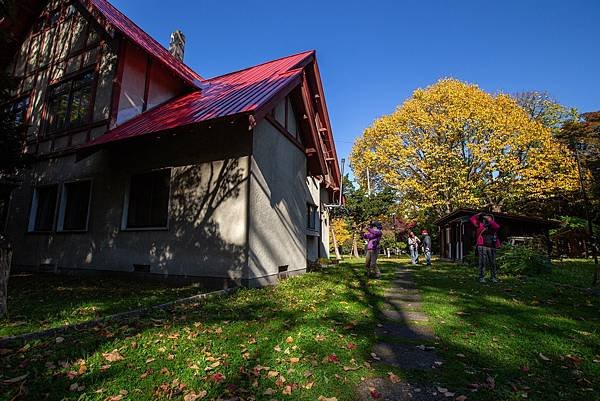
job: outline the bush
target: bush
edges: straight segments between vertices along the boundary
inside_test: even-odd
[[[525,245],[503,245],[497,252],[497,263],[499,271],[503,274],[510,275],[528,275],[530,276],[549,273],[553,266],[548,255],[531,246]]]

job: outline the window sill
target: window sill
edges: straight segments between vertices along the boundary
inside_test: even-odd
[[[149,231],[169,231],[169,227],[138,227],[136,228],[121,228],[121,230],[119,231],[126,232],[130,232]]]
[[[82,229],[64,230],[59,230],[55,232],[58,234],[76,234],[87,233],[88,231],[87,227],[86,229]]]

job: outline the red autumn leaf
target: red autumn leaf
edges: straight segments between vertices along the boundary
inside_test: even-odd
[[[336,363],[339,362],[339,359],[336,354],[332,354],[327,357],[327,360],[332,363]]]
[[[378,399],[382,397],[382,394],[380,393],[376,390],[372,390],[371,392],[370,390],[370,394],[373,399]]]
[[[209,379],[210,380],[216,383],[218,383],[224,380],[225,378],[225,376],[223,374],[219,373],[214,373],[208,377]]]
[[[348,342],[347,347],[349,350],[353,350],[356,349],[356,345],[352,343],[349,343]]]

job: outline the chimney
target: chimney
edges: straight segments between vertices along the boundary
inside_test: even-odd
[[[169,47],[169,51],[173,56],[181,61],[183,61],[184,56],[185,38],[184,34],[179,30],[174,31],[171,35]]]

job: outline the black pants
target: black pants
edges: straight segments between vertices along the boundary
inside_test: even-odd
[[[479,279],[484,278],[485,274],[485,270],[486,264],[490,266],[491,272],[491,277],[495,280],[497,271],[496,260],[496,249],[492,247],[481,246],[477,246],[478,253],[479,257]]]

